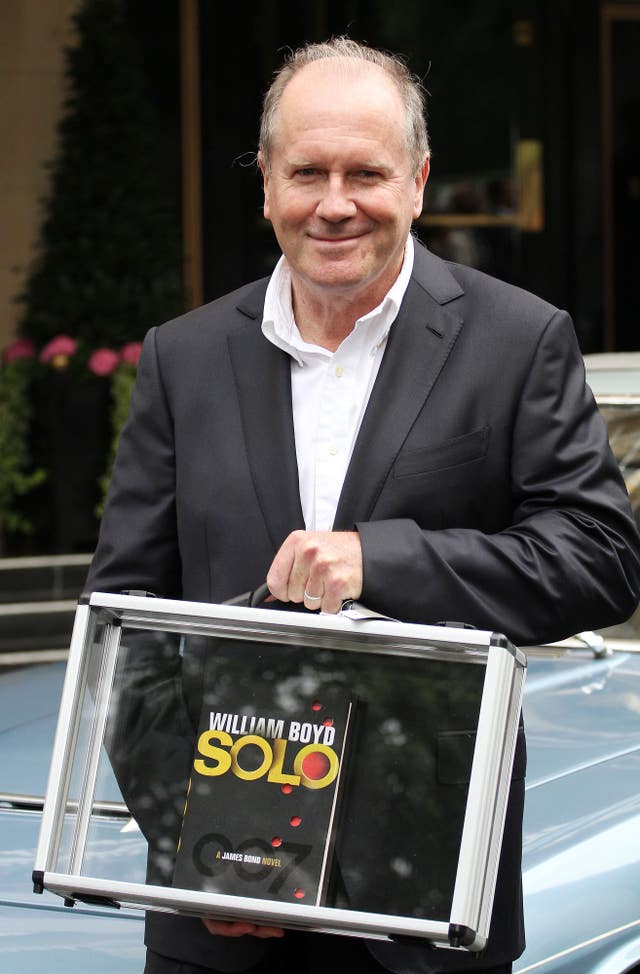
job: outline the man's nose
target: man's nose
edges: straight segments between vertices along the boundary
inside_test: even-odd
[[[316,208],[317,215],[328,221],[335,222],[350,218],[356,214],[357,208],[355,203],[350,194],[343,178],[339,176],[330,176],[324,184],[321,197]]]

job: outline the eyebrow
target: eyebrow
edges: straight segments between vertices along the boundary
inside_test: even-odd
[[[352,165],[347,166],[347,170],[365,170],[378,171],[384,173],[390,173],[393,167],[380,161],[375,161],[371,160],[365,161],[360,160]],[[308,158],[291,158],[285,160],[286,165],[295,169],[316,168],[321,169],[326,168],[325,163],[318,161],[313,161]]]

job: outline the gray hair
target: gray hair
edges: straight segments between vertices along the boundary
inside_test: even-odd
[[[429,150],[429,144],[425,113],[425,103],[424,90],[419,78],[411,73],[404,61],[398,56],[373,48],[344,36],[340,36],[321,43],[310,43],[290,53],[284,63],[275,74],[274,79],[264,98],[260,129],[259,148],[266,168],[270,170],[270,158],[281,97],[286,86],[295,74],[312,62],[328,59],[345,59],[370,63],[381,67],[392,79],[401,98],[405,111],[405,136],[406,146],[415,174],[419,171]]]

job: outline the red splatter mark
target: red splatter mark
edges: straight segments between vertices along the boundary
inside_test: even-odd
[[[281,837],[277,836],[276,836],[272,838],[271,843],[272,847],[277,848],[281,846],[283,841]]]
[[[332,718],[326,718],[323,722],[323,726],[327,726],[328,727],[333,726],[334,722]]]
[[[324,777],[329,772],[330,766],[329,758],[325,754],[315,751],[306,755],[302,762],[301,770],[305,777],[311,780],[318,780]]]
[[[321,710],[322,708],[322,704],[317,700],[312,703],[311,708],[312,710],[316,712]]]
[[[298,827],[301,823],[301,817],[297,815],[293,815],[290,820],[290,823],[292,827]]]
[[[289,784],[282,784],[281,789],[282,793],[286,794],[290,794],[292,791],[292,786]]]
[[[305,896],[305,891],[301,888],[298,888],[294,889],[294,896],[298,899],[303,899]]]

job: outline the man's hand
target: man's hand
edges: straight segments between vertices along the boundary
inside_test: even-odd
[[[210,933],[220,936],[235,938],[247,935],[256,937],[260,939],[264,939],[273,937],[280,938],[284,936],[284,932],[283,928],[258,925],[251,922],[239,921],[223,921],[206,918],[202,918],[202,922]]]
[[[362,593],[363,577],[362,550],[358,532],[316,532],[299,530],[291,533],[282,544],[267,574],[267,584],[273,596],[283,602],[303,603],[307,609],[338,613],[343,601],[349,599],[358,599]]]

